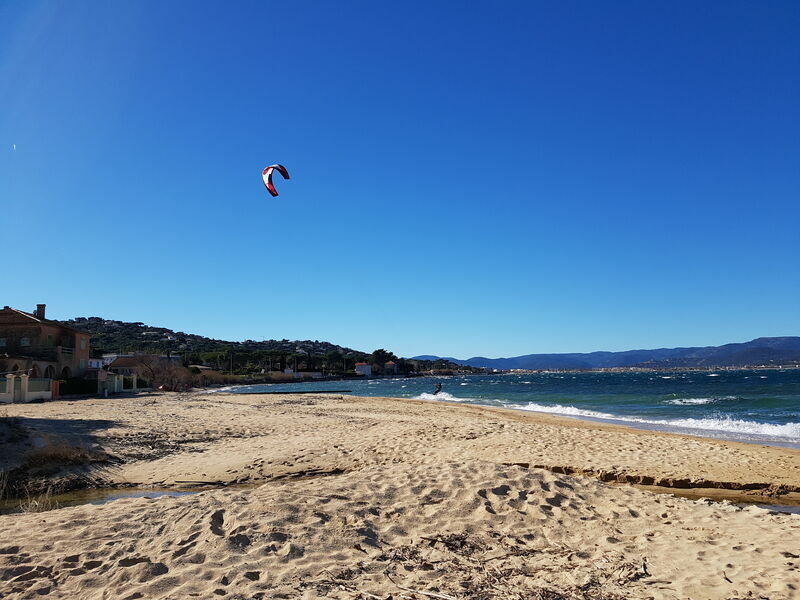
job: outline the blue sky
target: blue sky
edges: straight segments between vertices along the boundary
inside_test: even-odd
[[[493,7],[475,2],[236,2],[18,2],[0,3],[0,201],[4,209],[2,303],[24,309],[46,301],[50,318],[96,315],[229,339],[320,339],[368,351],[381,346],[406,356],[427,353],[462,357],[720,344],[759,336],[800,335],[800,45],[800,5],[794,2],[506,2]],[[272,161],[286,164],[293,179],[276,181],[280,196],[272,199],[260,183],[260,170]]]

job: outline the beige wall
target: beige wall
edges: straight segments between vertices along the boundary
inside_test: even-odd
[[[69,367],[71,377],[82,376],[87,366],[90,353],[90,335],[46,323],[38,324],[30,321],[12,322],[7,319],[0,319],[0,338],[5,339],[5,345],[0,347],[0,353],[6,353],[10,355],[31,356],[36,363],[44,363],[42,370],[49,364],[57,364],[56,377],[60,377],[64,367]]]

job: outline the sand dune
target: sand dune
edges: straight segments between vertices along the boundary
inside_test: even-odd
[[[800,452],[657,434],[548,417],[421,402],[340,397],[190,396],[165,395],[149,400],[92,401],[12,407],[16,413],[46,421],[59,414],[112,422],[92,431],[92,440],[126,460],[102,475],[111,481],[145,483],[208,480],[263,482],[253,487],[219,489],[176,498],[118,500],[102,506],[87,505],[42,513],[0,516],[0,596],[11,598],[446,598],[796,598],[800,593],[800,515],[772,514],[759,508],[684,499],[533,467],[539,464],[674,480],[771,484],[773,493],[799,484]],[[73,425],[61,433],[80,438]]]

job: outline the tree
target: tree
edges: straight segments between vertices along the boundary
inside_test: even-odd
[[[325,361],[326,367],[328,371],[337,371],[340,369],[344,370],[343,363],[343,357],[342,353],[336,350],[328,352],[325,356]]]
[[[173,361],[167,358],[153,355],[138,355],[134,357],[136,364],[135,369],[137,376],[147,381],[152,388],[163,388],[167,390],[177,390],[191,382],[191,374],[188,369],[177,364]]]
[[[396,355],[383,349],[377,349],[370,355],[370,359],[372,363],[377,365],[382,368],[386,362],[393,361],[397,361],[398,359]]]

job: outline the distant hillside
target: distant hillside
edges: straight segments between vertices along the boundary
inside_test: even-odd
[[[774,337],[756,339],[748,342],[727,344],[722,346],[623,351],[619,352],[570,353],[558,354],[533,354],[507,358],[497,358],[475,357],[464,360],[450,358],[446,359],[458,364],[504,370],[511,369],[588,369],[624,367],[669,368],[698,367],[729,367],[763,365],[800,365],[800,337]],[[433,360],[438,357],[425,355],[424,360]]]
[[[288,354],[301,354],[324,355],[335,351],[346,356],[360,356],[366,353],[326,342],[306,340],[302,341],[274,340],[234,342],[209,338],[203,336],[174,331],[168,328],[148,326],[140,322],[125,322],[94,317],[78,317],[74,319],[62,322],[66,325],[92,334],[91,343],[92,348],[108,353],[121,353],[139,351],[158,353],[191,354],[226,351],[233,348],[237,351],[253,351],[284,352]]]

